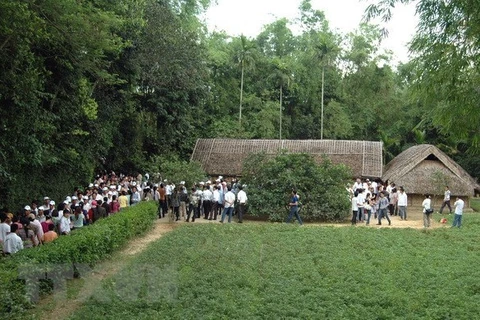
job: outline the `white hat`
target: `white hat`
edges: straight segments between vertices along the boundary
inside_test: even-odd
[[[71,200],[78,200],[78,197],[77,196],[73,196],[72,195]]]
[[[200,184],[198,185],[204,185],[204,182],[202,181],[198,183]]]
[[[69,204],[70,202],[69,203],[66,199],[63,203],[65,204]]]
[[[185,181],[181,181],[180,184],[184,185],[185,183]]]
[[[71,202],[72,198],[69,196],[67,196],[65,200],[66,201],[69,203]]]
[[[165,179],[164,178],[164,182],[167,182],[169,180]]]
[[[106,194],[111,195],[113,195],[113,193],[114,192],[110,191]]]
[[[46,197],[45,195],[44,200],[49,200],[50,199],[47,195]]]
[[[217,178],[222,179],[223,179],[223,176],[220,176]]]
[[[108,191],[108,188],[107,187],[103,187],[102,191],[103,190],[104,191]]]
[[[49,203],[49,205],[55,205],[55,201],[51,200]]]
[[[216,182],[220,182],[220,179],[216,179]]]
[[[100,185],[96,184],[93,186],[97,187]]]
[[[210,184],[211,184],[211,181],[209,180],[205,183]]]
[[[40,211],[44,211],[45,209],[45,207],[43,206],[41,206],[37,209]]]
[[[134,182],[133,181],[132,186],[136,186],[136,182]]]
[[[87,186],[90,188],[92,188],[94,186],[93,183],[91,183]]]
[[[110,189],[116,189],[116,186],[114,185],[110,185]]]
[[[27,205],[27,206],[24,207],[24,210],[29,211],[31,211],[31,207]]]
[[[84,200],[88,200],[88,196],[83,196],[82,199]]]

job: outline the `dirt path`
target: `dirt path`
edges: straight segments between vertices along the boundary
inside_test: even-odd
[[[39,302],[34,310],[34,318],[49,320],[54,316],[58,320],[66,319],[74,313],[101,285],[103,280],[117,273],[125,266],[138,254],[144,250],[151,243],[157,240],[167,233],[187,222],[181,221],[172,223],[168,221],[168,218],[163,218],[156,221],[153,228],[144,235],[129,241],[125,248],[113,254],[111,258],[96,265],[95,267],[88,275],[78,279],[69,280],[67,286],[67,290],[61,290],[61,292],[50,295]],[[423,228],[423,220],[421,210],[412,208],[408,213],[409,217],[407,221],[403,221],[397,216],[391,217],[392,221],[391,227],[384,221],[381,226],[376,225],[377,222],[372,215],[369,227],[362,223],[358,223],[356,227],[385,228],[412,228],[419,229]],[[447,215],[448,220],[447,224],[440,224],[438,214],[432,221],[432,228],[447,227],[451,222],[452,217]],[[306,227],[312,227],[329,225],[341,227],[342,226],[350,226],[350,223],[325,224],[313,223],[307,223]],[[210,221],[202,218],[196,220],[194,224],[201,223],[220,223],[217,221]],[[246,224],[255,223],[268,223],[259,221],[245,221]]]
[[[56,320],[68,319],[99,287],[103,280],[113,275],[118,272],[137,254],[143,251],[147,246],[175,228],[181,223],[170,223],[164,218],[156,221],[152,230],[140,237],[129,241],[125,248],[115,253],[108,259],[96,265],[94,269],[86,276],[79,279],[75,279],[67,281],[67,289],[48,296],[40,301],[39,301],[34,310],[34,318],[48,320],[52,319],[52,314]]]

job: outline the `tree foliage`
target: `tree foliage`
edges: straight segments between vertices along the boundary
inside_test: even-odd
[[[350,214],[348,195],[345,187],[352,175],[344,165],[334,165],[326,158],[318,165],[310,154],[288,154],[281,152],[274,157],[268,155],[264,153],[250,155],[245,162],[242,172],[242,182],[248,186],[250,209],[253,215],[268,216],[271,221],[283,221],[288,213],[288,206],[291,192],[294,188],[298,193],[302,204],[301,213],[302,217],[308,220],[337,221],[342,220]]]

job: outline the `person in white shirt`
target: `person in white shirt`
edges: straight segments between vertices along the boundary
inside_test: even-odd
[[[212,207],[211,212],[209,218],[209,220],[217,220],[217,216],[219,213],[220,206],[219,202],[220,200],[220,196],[219,187],[216,185],[214,185],[213,188]]]
[[[40,206],[38,209],[38,213],[36,219],[41,223],[46,221],[46,217],[44,213],[45,209],[44,206]]]
[[[237,198],[238,206],[238,223],[243,223],[243,216],[245,212],[246,203],[248,199],[247,196],[246,192],[243,190],[244,186],[243,185],[239,185],[238,188]]]
[[[18,236],[18,224],[13,223],[10,227],[11,228],[11,232],[7,235],[3,244],[3,250],[5,254],[13,254],[23,249],[24,248],[22,239]]]
[[[408,198],[406,193],[405,192],[403,187],[401,186],[399,187],[398,198],[398,203],[397,201],[398,209],[398,213],[402,221],[403,220],[407,220],[407,206]]]
[[[210,212],[212,207],[213,194],[210,188],[209,184],[207,184],[204,189],[202,197],[203,201],[204,219],[209,219]]]
[[[61,234],[63,235],[67,235],[70,233],[71,229],[70,211],[68,210],[64,210],[62,218],[60,219],[59,228]]]
[[[223,223],[226,215],[228,214],[228,222],[230,223],[231,221],[234,207],[235,199],[235,195],[232,191],[232,187],[229,185],[227,188],[227,193],[225,194],[224,201],[224,208],[220,222]]]
[[[3,247],[3,244],[7,236],[11,231],[10,225],[6,223],[7,217],[7,216],[4,212],[0,213],[0,248]]]
[[[356,189],[360,189],[364,186],[363,185],[360,178],[357,178],[355,183],[354,184],[352,188],[354,192],[358,190]]]
[[[431,200],[430,195],[426,194],[425,197],[425,198],[422,203],[423,211],[423,216],[424,228],[426,228],[430,227],[431,223],[431,219],[430,219],[432,211],[431,210]]]
[[[455,212],[454,220],[452,226],[452,227],[456,227],[460,228],[461,227],[462,219],[463,214],[464,202],[461,198],[457,197],[456,200],[455,204],[454,202]]]
[[[365,195],[365,190],[361,188],[360,188],[356,190],[358,192],[357,201],[358,212],[357,215],[357,221],[361,222],[364,221],[364,206],[366,194]]]
[[[352,215],[351,224],[354,225],[355,225],[357,221],[358,209],[358,193],[359,192],[355,191],[351,200],[352,207],[351,205]]]

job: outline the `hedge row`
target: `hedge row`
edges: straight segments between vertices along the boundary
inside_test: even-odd
[[[107,257],[116,249],[122,246],[132,237],[143,233],[151,228],[156,217],[157,207],[154,201],[140,203],[136,206],[127,208],[115,215],[98,221],[94,224],[75,231],[68,236],[62,236],[54,242],[35,248],[23,250],[12,256],[0,259],[0,317],[10,318],[17,317],[33,305],[32,294],[44,294],[49,292],[52,287],[51,277],[68,269],[78,276],[78,268],[92,267],[95,263]],[[48,278],[45,280],[25,281],[25,278]],[[39,285],[39,290],[31,288]]]

